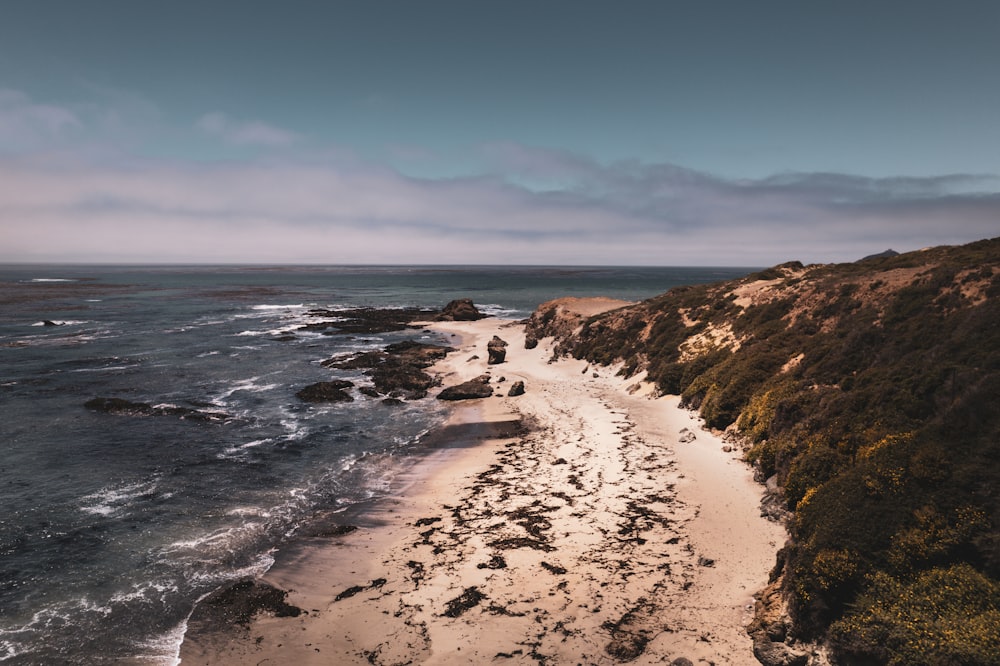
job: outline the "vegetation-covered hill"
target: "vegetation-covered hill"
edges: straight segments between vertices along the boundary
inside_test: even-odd
[[[774,576],[791,619],[791,632],[763,623],[757,627],[775,641],[826,641],[835,660],[847,664],[1000,664],[1000,238],[957,247],[941,247],[847,264],[803,266],[795,261],[728,283],[679,288],[639,304],[586,319],[564,311],[556,302],[540,307],[529,321],[529,339],[556,336],[559,352],[603,364],[621,363],[624,375],[645,374],[664,393],[678,393],[714,428],[735,430],[745,439],[747,456],[763,478],[774,478],[790,512],[791,544],[780,553]]]

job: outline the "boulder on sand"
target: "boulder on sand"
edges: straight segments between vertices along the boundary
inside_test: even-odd
[[[482,398],[489,397],[493,394],[493,390],[490,384],[490,375],[482,375],[474,379],[454,386],[448,387],[442,390],[437,397],[441,400],[461,400]]]
[[[525,385],[523,381],[519,380],[514,382],[509,390],[508,395],[510,397],[514,397],[522,395],[525,393]]]
[[[494,336],[487,346],[488,356],[488,365],[500,364],[505,361],[507,342],[495,335]]]

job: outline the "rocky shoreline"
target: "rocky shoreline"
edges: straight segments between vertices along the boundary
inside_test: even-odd
[[[404,488],[344,523],[345,515],[288,551],[262,581],[268,586],[237,584],[261,609],[246,623],[243,602],[226,612],[239,619],[228,631],[192,621],[181,655],[185,664],[287,663],[314,664],[478,663],[500,659],[507,663],[747,663],[754,650],[745,628],[752,618],[753,593],[764,586],[784,531],[759,517],[760,490],[747,469],[715,436],[700,430],[693,440],[683,434],[699,430],[694,416],[579,361],[550,362],[553,350],[545,339],[528,350],[523,328],[511,321],[469,321],[432,324],[429,328],[461,338],[457,353],[407,346],[397,351],[428,361],[426,354],[443,356],[427,369],[440,385],[476,389],[436,438],[441,448]],[[378,353],[364,361],[372,372],[389,361]],[[515,351],[489,364],[489,347]]]

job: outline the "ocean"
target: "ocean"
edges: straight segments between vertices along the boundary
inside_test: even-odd
[[[750,273],[751,268],[488,267],[309,267],[0,265],[0,635],[0,662],[12,664],[175,664],[187,621],[197,600],[233,580],[267,571],[276,553],[317,516],[343,510],[389,493],[401,469],[420,452],[421,438],[444,419],[446,407],[431,397],[391,407],[359,394],[352,403],[316,404],[300,401],[294,393],[313,382],[342,378],[364,384],[361,372],[325,369],[321,361],[410,339],[444,344],[448,341],[420,329],[380,333],[333,334],[299,328],[313,320],[309,310],[363,307],[441,309],[451,298],[472,298],[481,311],[503,318],[525,318],[540,302],[562,296],[606,296],[640,301],[676,286],[732,279]],[[119,415],[90,410],[84,404],[98,396],[147,403],[159,412],[151,415]],[[218,419],[181,418],[185,409],[226,414]]]

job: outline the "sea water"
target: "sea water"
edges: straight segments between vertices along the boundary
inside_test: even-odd
[[[724,280],[747,274],[748,268],[351,267],[60,266],[0,266],[0,662],[18,664],[175,663],[186,622],[197,600],[231,580],[267,571],[275,553],[317,514],[345,509],[389,492],[402,463],[417,454],[421,437],[443,419],[445,407],[431,397],[391,407],[359,394],[354,402],[324,405],[302,403],[294,392],[314,382],[338,378],[366,384],[359,371],[333,371],[319,365],[325,358],[383,347],[405,339],[447,344],[439,335],[417,329],[377,334],[327,335],[300,330],[312,308],[381,307],[442,308],[451,298],[470,297],[483,312],[507,318],[525,318],[539,303],[555,297],[599,295],[634,300],[655,296],[674,286]],[[229,419],[203,422],[171,416],[123,416],[89,411],[83,404],[94,397],[115,397],[148,404],[225,412]]]

